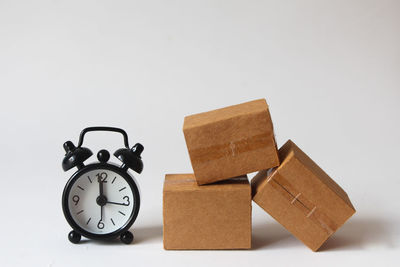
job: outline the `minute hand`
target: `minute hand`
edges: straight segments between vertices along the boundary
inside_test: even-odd
[[[107,201],[106,203],[108,204],[112,204],[126,206],[130,205],[127,203],[120,203]]]
[[[103,188],[103,180],[102,182],[101,177],[98,177],[99,189],[99,197],[102,198],[104,197]],[[101,215],[100,221],[104,220],[103,219],[103,206],[105,205],[100,205],[101,213],[100,211]]]
[[[103,189],[103,182],[99,176],[98,180],[99,186],[99,196],[102,197],[104,196]]]

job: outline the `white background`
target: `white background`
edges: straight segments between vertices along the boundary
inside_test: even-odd
[[[0,145],[1,178],[0,195],[0,266],[7,266],[189,266],[229,265],[234,266],[371,265],[398,266],[400,247],[399,155],[400,75],[400,1],[217,1],[59,1],[0,1],[0,118],[1,122]],[[191,168],[182,132],[183,117],[187,115],[263,97],[269,102],[279,147],[290,137],[347,191],[358,212],[324,245],[321,252],[313,253],[253,203],[253,249],[248,251],[164,251],[162,243],[162,186],[165,173],[191,172]],[[67,139],[77,142],[79,133],[84,127],[93,125],[119,126],[127,130],[131,143],[142,142],[146,148],[143,154],[145,165],[144,174],[136,175],[142,190],[142,208],[133,229],[136,239],[134,244],[127,246],[117,242],[110,244],[90,242],[74,245],[68,242],[67,235],[70,229],[61,212],[62,189],[72,172],[64,173],[60,167],[64,153],[62,145]],[[96,152],[103,147],[113,151],[122,146],[122,138],[116,134],[89,134],[85,144]]]

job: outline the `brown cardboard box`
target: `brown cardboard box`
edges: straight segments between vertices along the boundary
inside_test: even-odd
[[[337,184],[303,152],[290,140],[284,146],[279,149],[279,153],[281,164],[279,167],[266,171],[261,171],[251,180],[252,188],[253,200],[295,236],[314,251],[317,251],[326,240],[356,212],[344,190]]]
[[[279,165],[279,160],[274,136],[273,127],[267,103],[265,99],[257,100],[216,110],[185,117],[184,122],[183,130],[194,173],[198,184],[206,184],[277,166]]]
[[[174,249],[178,250],[189,249],[247,249],[251,248],[251,189],[247,176],[244,176],[210,185],[199,186],[196,182],[193,174],[167,174],[165,178],[163,193],[163,240],[165,249]]]

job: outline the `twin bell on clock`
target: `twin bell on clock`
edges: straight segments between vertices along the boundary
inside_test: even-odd
[[[140,206],[140,197],[137,182],[127,169],[131,169],[140,175],[143,169],[141,154],[145,147],[138,143],[130,148],[127,134],[123,129],[111,127],[90,127],[82,130],[77,147],[70,141],[63,143],[66,154],[62,162],[64,172],[76,167],[77,171],[72,175],[65,186],[62,198],[62,205],[65,218],[73,230],[68,235],[68,239],[73,243],[79,243],[82,236],[92,239],[114,239],[119,237],[122,242],[128,244],[133,241],[133,234],[128,231],[136,219]],[[119,133],[123,135],[124,147],[115,151],[113,155],[123,163],[118,165],[109,161],[110,153],[106,150],[100,150],[97,154],[98,162],[84,164],[93,154],[90,149],[82,146],[85,134],[94,131],[106,131]]]

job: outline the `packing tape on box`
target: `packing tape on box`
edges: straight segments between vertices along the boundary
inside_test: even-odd
[[[189,150],[192,161],[201,163],[222,158],[230,157],[234,157],[239,154],[258,149],[265,147],[271,146],[271,139],[269,133],[267,134],[262,134],[239,140],[217,145],[209,146],[205,146],[200,148],[194,149]]]
[[[297,191],[293,185],[291,184],[279,174],[276,168],[269,170],[268,174],[267,183],[271,185],[275,189],[279,192],[293,205],[300,210],[301,210],[304,215],[325,230],[328,235],[332,234],[338,229],[338,225],[307,198],[302,193]]]

